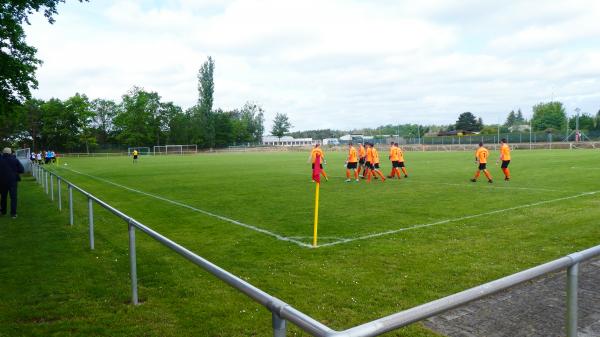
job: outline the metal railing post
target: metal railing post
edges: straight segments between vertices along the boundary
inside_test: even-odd
[[[282,319],[280,316],[273,312],[272,315],[273,337],[285,337],[286,335],[286,320]]]
[[[69,199],[69,205],[70,219],[70,223],[71,227],[74,223],[73,216],[73,198],[72,187],[69,183],[68,185]]]
[[[567,337],[576,337],[578,328],[578,285],[579,263],[575,263],[567,269],[567,333]]]
[[[89,231],[90,249],[94,251],[94,226],[93,205],[93,201],[91,197],[88,197],[88,207],[89,227]]]
[[[44,180],[45,184],[44,182],[45,193],[48,194],[49,191],[48,186],[48,172],[46,171],[44,171],[45,175],[44,173]]]
[[[61,185],[61,181],[60,177],[57,177],[57,185],[58,203],[58,207],[59,211],[62,211],[62,202]]]
[[[52,174],[50,174],[50,187],[51,201],[54,201],[54,179]]]
[[[134,305],[138,305],[138,300],[137,277],[136,255],[135,238],[135,227],[128,221],[129,243],[130,269],[131,284],[132,296],[132,302]]]

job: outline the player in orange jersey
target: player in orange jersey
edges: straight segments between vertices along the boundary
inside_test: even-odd
[[[396,149],[397,147],[398,157],[398,168],[401,169],[404,175],[404,178],[408,178],[407,170],[406,169],[405,165],[404,154],[398,143],[395,143]],[[400,175],[399,171],[398,174],[399,175]]]
[[[366,150],[362,143],[359,143],[359,148],[358,150],[359,154],[358,173],[359,175],[361,171],[362,168],[363,172],[362,178],[364,178],[366,169],[365,166],[366,154]]]
[[[508,168],[511,159],[510,148],[505,138],[504,137],[501,141],[500,156],[499,160],[502,162],[501,167],[502,170],[505,176],[504,180],[509,182],[510,178],[510,172]]]
[[[309,161],[311,161],[312,165],[312,169],[314,169],[315,161],[316,161],[317,153],[320,157],[320,161],[321,174],[322,174],[326,181],[328,181],[328,177],[323,169],[323,163],[326,164],[326,162],[323,150],[320,148],[320,144],[316,143],[309,156]]]
[[[489,156],[489,151],[484,147],[482,142],[479,143],[479,148],[476,150],[475,155],[475,160],[479,165],[478,169],[475,174],[474,178],[471,179],[472,182],[476,182],[480,175],[480,171],[483,171],[488,180],[489,183],[493,183],[492,178],[486,167],[487,164],[487,160]]]
[[[388,159],[392,162],[392,169],[391,173],[387,177],[391,179],[392,178],[397,174],[397,168],[398,154],[396,150],[395,143],[391,141],[390,146]],[[398,179],[400,179],[400,175],[398,173]]]
[[[369,172],[368,171],[367,181],[371,182],[370,181],[370,179],[372,175],[374,176],[378,175],[382,180],[383,183],[385,180],[384,174],[380,171],[379,167],[380,163],[379,155],[377,150],[374,146],[373,144],[368,144],[368,149],[371,149],[372,159]]]
[[[350,176],[350,170],[354,170],[354,178],[357,183],[359,181],[358,177],[358,173],[357,169],[358,165],[358,153],[357,151],[354,147],[352,142],[350,142],[349,145],[348,152],[348,156],[346,162],[346,178],[347,176],[346,182],[350,182],[351,181]]]
[[[404,177],[407,178],[408,177],[404,162],[403,152],[400,148],[398,143],[392,143],[390,150],[390,155],[389,157],[392,162],[392,169],[391,173],[387,178],[392,178],[397,175],[398,179],[402,178],[401,177],[400,168],[404,174]]]

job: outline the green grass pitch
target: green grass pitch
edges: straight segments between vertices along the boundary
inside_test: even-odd
[[[512,181],[505,183],[499,166],[493,165],[499,153],[492,151],[489,169],[496,181],[488,185],[483,174],[478,183],[469,182],[476,168],[473,152],[406,152],[409,179],[345,183],[344,152],[326,152],[329,182],[322,182],[319,227],[319,248],[311,249],[315,185],[311,180],[310,165],[305,162],[309,153],[239,153],[186,156],[142,157],[135,166],[130,158],[65,158],[54,171],[164,235],[335,329],[343,329],[448,295],[594,245],[600,236],[600,179],[599,152],[591,150],[512,151]],[[59,317],[42,327],[25,319],[4,322],[0,335],[24,329],[26,335],[42,331],[48,333],[67,327],[76,335],[97,326],[96,335],[134,335],[265,336],[270,334],[270,313],[142,234],[138,234],[138,276],[142,305],[136,308],[126,305],[129,295],[126,224],[96,207],[96,252],[87,250],[87,224],[85,199],[76,197],[77,220],[74,227],[44,225],[39,244],[40,248],[57,249],[41,239],[45,236],[60,237],[73,252],[63,255],[76,270],[72,282],[79,284],[74,291],[69,283],[49,281],[40,291],[54,291],[72,298],[70,314],[57,313],[58,308],[33,306],[40,314]],[[51,208],[40,187],[26,180],[21,187],[30,198],[38,198],[49,217],[64,225],[68,215]],[[387,335],[394,336],[435,336],[418,324]],[[389,175],[390,161],[382,161],[382,172]],[[290,325],[290,335],[305,336],[303,332]],[[19,317],[23,315],[7,307],[8,317]]]

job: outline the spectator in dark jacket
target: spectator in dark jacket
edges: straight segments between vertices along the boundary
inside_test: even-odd
[[[17,185],[20,180],[19,174],[24,173],[24,168],[18,159],[14,156],[13,156],[10,148],[5,148],[0,159],[0,215],[7,215],[7,198],[10,194],[11,202],[11,214],[12,218],[17,218]]]

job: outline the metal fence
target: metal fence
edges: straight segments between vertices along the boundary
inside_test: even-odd
[[[440,145],[467,144],[477,144],[481,142],[488,144],[492,144],[499,143],[500,139],[505,138],[510,143],[547,143],[570,142],[574,142],[578,141],[574,133],[567,134],[556,132],[536,132],[530,133],[510,133],[484,134],[457,136],[425,136],[420,138],[416,137],[406,137],[402,143],[407,144]],[[590,132],[581,135],[581,141],[600,141],[600,134],[597,132]]]
[[[58,175],[38,165],[34,165],[32,174],[53,202],[57,198],[59,210],[62,210],[63,200],[62,191],[65,184],[68,192],[69,224],[74,225],[74,211],[73,190],[77,191],[87,198],[89,237],[90,249],[94,250],[94,204],[99,205],[125,222],[128,227],[131,288],[131,300],[134,305],[138,304],[136,248],[136,229],[148,235],[157,241],[246,295],[263,306],[272,313],[272,323],[273,337],[286,337],[286,326],[288,321],[311,335],[321,337],[356,337],[377,336],[390,331],[398,329],[473,301],[547,274],[567,269],[567,305],[566,329],[568,337],[577,337],[578,307],[578,291],[579,263],[600,255],[600,245],[581,251],[497,280],[430,302],[369,322],[341,331],[334,330],[296,309],[290,305],[243,280],[148,227]]]

